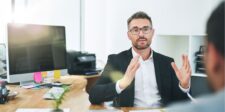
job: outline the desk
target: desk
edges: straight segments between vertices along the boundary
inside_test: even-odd
[[[73,83],[71,88],[69,92],[67,93],[66,94],[65,99],[60,107],[63,108],[70,108],[70,112],[86,112],[89,110],[97,110],[106,109],[110,108],[103,105],[91,105],[88,98],[89,96],[85,90],[85,88],[89,79],[94,77],[78,76],[69,76],[67,77],[62,78],[61,82],[69,83]],[[6,87],[12,91],[16,91],[20,93],[19,94],[14,100],[10,100],[8,103],[4,104],[0,104],[0,111],[3,112],[14,112],[19,108],[53,108],[53,101],[51,100],[45,100],[41,97],[50,89],[26,89],[22,88],[17,85],[10,85]],[[129,110],[140,110],[145,109],[147,108],[127,107],[123,107],[121,108],[116,108],[125,112],[129,112]],[[109,107],[112,108],[114,107]]]
[[[53,108],[53,101],[51,100],[45,100],[44,101],[43,96],[49,89],[36,89],[38,90],[32,89],[25,89],[18,86],[12,85],[6,87],[12,91],[18,91],[19,93],[19,95],[13,100],[12,100],[5,104],[1,104],[0,107],[0,111],[3,112],[14,112],[19,108]],[[88,99],[88,95],[84,89],[87,83],[87,81],[84,77],[78,76],[74,76],[73,79],[73,86],[67,94],[66,92],[65,99],[61,107],[64,108],[70,108],[70,111],[73,112],[79,110],[79,112],[83,112],[88,111],[90,105],[91,105]]]

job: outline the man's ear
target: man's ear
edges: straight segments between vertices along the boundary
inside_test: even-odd
[[[154,35],[155,31],[154,27],[152,30],[152,35]]]
[[[154,32],[155,34],[155,29],[152,29],[152,33],[151,35],[153,38]]]
[[[211,63],[212,71],[216,74],[219,72],[221,72],[222,68],[223,65],[221,65],[224,61],[222,57],[216,49],[214,45],[210,43],[208,43],[208,54],[210,57],[208,61],[212,62]]]

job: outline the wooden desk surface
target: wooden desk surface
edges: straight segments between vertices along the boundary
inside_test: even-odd
[[[9,91],[15,91],[19,92],[18,96],[13,100],[10,100],[8,103],[4,104],[0,104],[0,111],[3,112],[14,112],[19,108],[53,108],[53,101],[51,100],[45,100],[44,101],[43,96],[49,89],[25,89],[18,86],[11,85],[6,87],[9,89],[11,90]],[[73,79],[74,81],[72,86],[73,86],[68,93],[66,93],[65,99],[61,107],[64,108],[70,108],[70,111],[73,112],[79,110],[79,112],[84,112],[88,111],[90,105],[91,105],[88,99],[88,95],[84,89],[87,83],[87,80],[83,77],[78,76],[74,76]]]
[[[88,98],[89,96],[85,90],[88,80],[91,77],[77,76],[70,76],[66,77],[59,81],[66,83],[73,83],[71,86],[70,92],[66,93],[65,99],[60,107],[63,108],[70,108],[70,112],[86,112],[90,110],[113,109],[112,108],[114,107],[109,107],[102,105],[91,105]],[[5,104],[0,104],[0,112],[14,112],[19,108],[53,108],[53,100],[45,100],[44,101],[43,96],[49,89],[46,88],[42,89],[26,89],[22,88],[17,85],[11,85],[6,87],[11,91],[15,91],[19,92],[18,96],[13,100],[11,100]],[[142,110],[147,108],[127,107],[123,107],[121,108],[114,108],[120,110],[123,112],[128,112],[131,110]]]

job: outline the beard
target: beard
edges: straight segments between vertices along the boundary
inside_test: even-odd
[[[148,48],[150,46],[150,42],[147,38],[143,37],[138,38],[134,43],[133,41],[133,45],[136,49],[141,50]],[[141,41],[145,41],[147,42],[143,45],[138,43]]]

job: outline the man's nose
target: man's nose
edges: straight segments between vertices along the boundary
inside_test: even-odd
[[[142,37],[144,34],[142,30],[140,28],[139,34],[138,32],[139,37]]]

